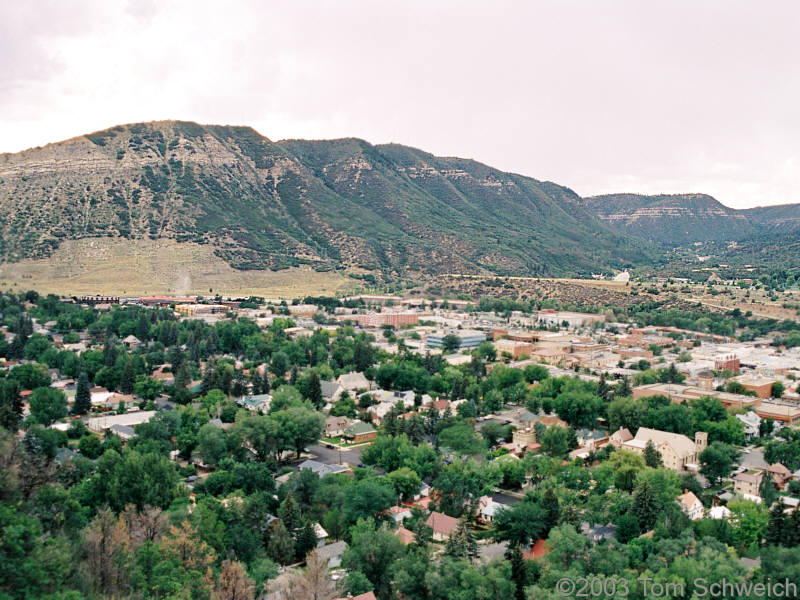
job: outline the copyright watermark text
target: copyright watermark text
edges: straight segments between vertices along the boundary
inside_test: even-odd
[[[643,576],[634,581],[616,577],[594,577],[562,578],[557,581],[555,590],[558,596],[580,598],[620,598],[628,596],[634,588],[645,598],[679,598],[684,597],[709,598],[769,598],[776,599],[798,597],[798,585],[788,580],[774,581],[770,579],[765,582],[739,581],[731,581],[724,579],[712,582],[700,577],[689,582],[659,581]]]

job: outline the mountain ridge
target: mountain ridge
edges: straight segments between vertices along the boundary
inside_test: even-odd
[[[619,193],[585,197],[584,206],[606,223],[621,232],[653,240],[665,246],[676,247],[698,242],[740,241],[765,234],[764,228],[768,229],[767,233],[780,231],[789,232],[800,228],[800,204],[790,204],[740,209],[729,208],[711,195],[699,193],[645,195],[632,193]]]
[[[247,126],[201,125],[183,120],[121,125],[13,154],[0,154],[0,209],[12,216],[0,225],[0,255],[5,260],[45,257],[64,240],[97,237],[172,239],[212,245],[216,254],[238,269],[279,269],[308,263],[318,270],[346,268],[378,270],[386,274],[458,272],[496,274],[565,275],[624,268],[653,258],[648,243],[615,233],[582,207],[582,199],[569,188],[496,169],[470,159],[440,157],[400,144],[373,145],[361,139],[273,141]]]

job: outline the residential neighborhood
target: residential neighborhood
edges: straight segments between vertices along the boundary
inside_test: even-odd
[[[22,298],[4,296],[7,317],[1,343],[6,427],[20,427],[20,439],[58,461],[86,460],[90,475],[105,461],[149,459],[153,466],[142,473],[140,495],[97,496],[90,508],[96,521],[106,506],[182,510],[197,528],[196,515],[212,515],[238,528],[240,539],[214,541],[216,550],[274,567],[259,585],[264,598],[287,600],[296,578],[318,562],[347,598],[384,598],[404,580],[384,565],[371,565],[363,549],[377,543],[392,547],[398,570],[420,552],[432,566],[459,559],[482,573],[518,550],[521,564],[547,564],[561,536],[580,536],[583,544],[608,550],[640,540],[671,535],[659,527],[665,515],[698,538],[722,536],[707,523],[726,522],[721,542],[750,558],[758,557],[763,539],[780,535],[772,521],[791,521],[800,500],[800,437],[793,429],[800,417],[800,346],[779,346],[767,335],[745,341],[695,330],[635,322],[622,311],[492,310],[454,301],[367,297],[293,305],[261,299],[132,298],[105,305],[32,295]],[[254,524],[231,512],[236,506],[259,511],[258,537],[250,539]],[[193,544],[206,543],[199,527]],[[542,585],[526,576],[523,587]],[[172,534],[159,533],[165,545]]]

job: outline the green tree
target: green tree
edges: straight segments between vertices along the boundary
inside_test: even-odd
[[[392,484],[397,495],[403,500],[407,501],[413,499],[414,495],[419,491],[422,485],[422,481],[418,474],[408,467],[402,467],[389,473],[387,477]]]
[[[446,334],[442,339],[442,351],[446,353],[450,353],[456,351],[460,346],[460,340],[458,336],[454,334]]]
[[[445,545],[445,554],[453,558],[470,561],[478,557],[478,549],[475,537],[464,518],[462,518],[448,539]]]
[[[88,376],[84,370],[79,376],[76,388],[76,392],[73,407],[73,413],[80,415],[85,414],[91,410],[91,396],[88,378]]]
[[[311,521],[307,520],[299,530],[298,529],[296,540],[296,558],[299,562],[305,560],[307,554],[313,550],[317,544],[317,539],[314,527]]]
[[[281,521],[277,521],[272,529],[267,547],[267,553],[270,558],[281,565],[291,564],[294,560],[295,556],[295,542]]]
[[[194,451],[202,459],[205,464],[212,466],[217,466],[224,457],[227,456],[227,450],[226,435],[224,431],[209,423],[205,423],[199,430],[197,436],[197,444]]]
[[[449,448],[459,454],[466,455],[477,454],[486,451],[484,441],[476,437],[473,427],[468,425],[455,425],[439,432],[438,441],[440,447]]]
[[[545,516],[544,522],[545,536],[553,528],[558,525],[561,517],[561,509],[559,500],[553,488],[549,487],[542,496],[542,506]]]
[[[289,493],[279,506],[278,515],[279,518],[286,528],[293,536],[301,524],[301,516],[300,509],[297,502],[291,493]]]
[[[344,583],[344,591],[350,596],[357,596],[372,591],[374,587],[372,583],[364,574],[357,570],[353,570],[348,573]]]
[[[759,495],[762,499],[763,502],[766,507],[770,507],[776,499],[778,495],[776,491],[771,477],[769,473],[764,472],[762,478],[759,488]]]
[[[307,398],[315,408],[320,409],[325,405],[322,393],[320,379],[318,374],[312,370],[308,376],[305,383],[305,394]]]
[[[545,367],[541,365],[527,365],[523,371],[523,376],[528,383],[533,383],[549,378],[549,373]]]
[[[18,382],[12,379],[0,379],[0,426],[12,432],[17,430],[22,417],[23,405],[20,395],[20,387]]]
[[[640,527],[636,516],[630,511],[629,511],[622,514],[617,520],[615,524],[615,531],[617,539],[620,543],[626,544],[640,534]]]
[[[35,388],[30,398],[30,407],[31,417],[34,421],[43,425],[48,426],[57,420],[67,415],[67,402],[66,397],[62,391],[53,388],[45,387]]]
[[[140,375],[136,377],[134,388],[134,393],[141,398],[145,400],[155,400],[162,391],[163,386],[161,382],[155,379],[145,375]]]
[[[391,593],[391,580],[394,563],[403,555],[404,547],[401,541],[390,531],[382,527],[376,528],[373,520],[359,520],[351,530],[352,542],[344,554],[342,564],[347,570],[357,570],[364,574],[373,585],[376,595],[382,600],[389,600]]]
[[[559,426],[550,426],[545,432],[540,441],[542,451],[549,456],[557,458],[565,458],[571,449],[570,436],[570,431],[563,427]]]
[[[740,548],[753,548],[760,544],[767,531],[769,516],[767,507],[752,501],[734,499],[727,505],[732,513],[730,521],[733,526],[735,539]]]
[[[648,441],[643,452],[644,459],[647,466],[653,468],[658,468],[663,466],[662,457],[651,440]]]
[[[295,406],[269,415],[278,422],[286,439],[290,442],[291,448],[295,451],[298,458],[308,445],[319,440],[324,428],[324,416],[303,406]]]
[[[135,388],[136,378],[135,369],[132,360],[128,359],[124,364],[120,379],[120,390],[125,394],[132,394]]]
[[[660,507],[650,481],[645,479],[638,486],[633,496],[632,513],[639,525],[640,531],[645,532],[651,530],[654,526],[659,515]]]
[[[712,442],[706,449],[701,452],[699,458],[701,465],[700,472],[713,483],[717,483],[721,480],[729,475],[738,457],[737,449],[721,442]]]
[[[80,439],[78,448],[82,455],[90,459],[96,459],[103,453],[103,445],[97,436],[93,435],[86,435]]]
[[[384,479],[362,479],[351,484],[344,491],[342,510],[345,520],[349,523],[354,523],[361,519],[380,517],[382,512],[394,504],[397,499],[395,491],[390,482]]]
[[[494,538],[499,541],[508,541],[511,546],[516,545],[527,546],[532,542],[540,538],[545,532],[547,516],[546,510],[538,503],[529,500],[525,500],[500,511],[495,515],[493,522]]]
[[[511,554],[510,558],[511,566],[511,579],[514,583],[515,588],[514,593],[514,600],[525,600],[525,587],[527,580],[527,570],[525,566],[523,555],[519,544],[514,544],[511,549]]]
[[[787,521],[782,503],[776,503],[769,512],[768,522],[765,537],[766,544],[771,545],[783,545],[786,535],[785,531],[787,527]]]

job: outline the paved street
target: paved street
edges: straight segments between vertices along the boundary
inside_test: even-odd
[[[307,452],[316,456],[315,460],[327,464],[338,464],[340,454],[338,449],[329,449],[321,444],[316,444],[307,447]],[[361,452],[368,446],[362,446],[354,448],[341,450],[341,459],[342,463],[348,463],[349,466],[356,467],[361,461]]]
[[[763,468],[767,466],[767,464],[765,460],[761,449],[751,447],[749,453],[740,453],[741,460],[739,465],[749,468]]]

